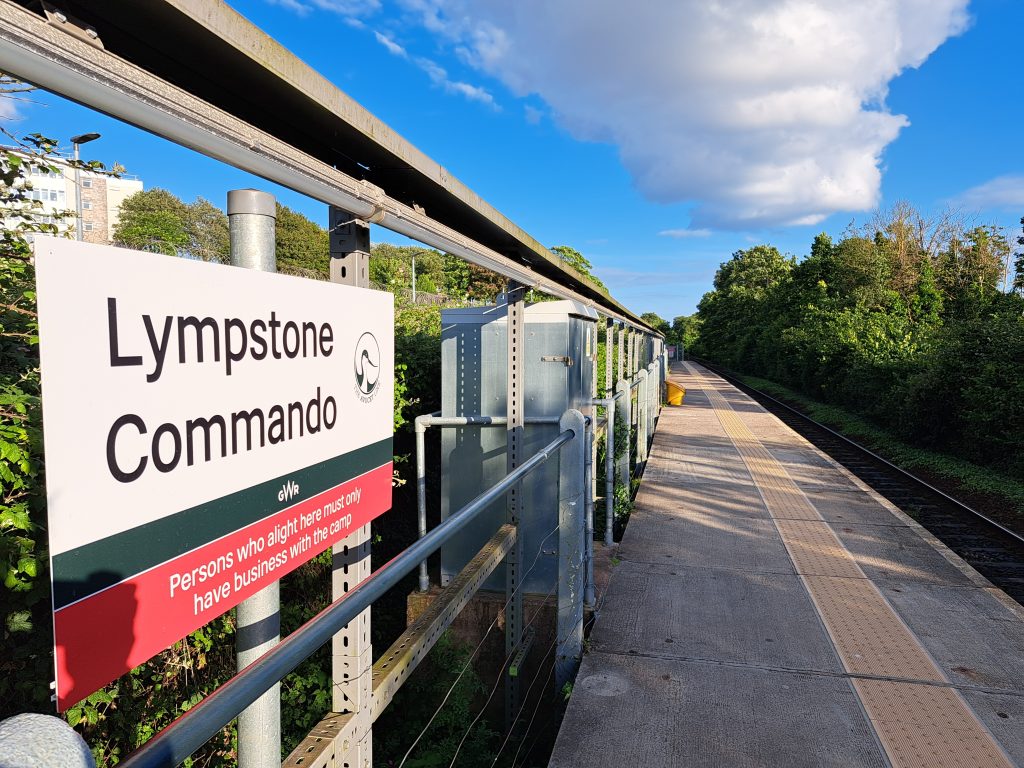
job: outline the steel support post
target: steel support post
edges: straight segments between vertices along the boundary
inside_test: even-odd
[[[604,395],[606,398],[611,396],[614,383],[613,374],[613,356],[615,349],[615,327],[611,318],[606,318],[605,333],[606,338],[605,353],[605,378]]]
[[[416,447],[418,528],[419,538],[423,538],[427,531],[426,488],[425,426],[417,419],[415,423]],[[419,572],[419,591],[426,592],[429,588],[428,562],[424,560],[420,565]]]
[[[507,291],[507,467],[509,473],[522,462],[525,396],[524,380],[525,364],[525,286],[510,281]],[[506,577],[505,656],[512,656],[520,645],[524,630],[523,599],[520,583],[523,560],[523,538],[517,535],[515,544],[505,558]],[[505,706],[506,727],[510,730],[514,728],[516,715],[520,707],[520,693],[519,676],[505,675]],[[506,522],[518,527],[522,514],[521,484],[517,484],[508,492]]]
[[[261,271],[276,272],[275,236],[276,208],[274,195],[254,189],[228,191],[227,208],[229,224],[229,251],[232,265]],[[280,709],[280,684],[276,684],[238,717],[238,767],[243,768],[276,768],[280,766],[281,748]],[[241,670],[257,660],[280,641],[280,582],[275,582],[238,605],[236,639],[237,669]]]
[[[627,329],[627,366],[627,375],[631,378],[635,370],[634,367],[634,355],[636,334],[631,329]]]
[[[614,518],[614,456],[616,448],[615,435],[615,420],[618,403],[613,399],[608,399],[606,407],[607,422],[606,427],[605,487],[606,523],[604,542],[606,546],[612,546],[614,542],[613,536]]]
[[[582,655],[583,625],[583,607],[585,583],[585,552],[584,477],[586,448],[585,441],[585,421],[581,412],[571,409],[563,414],[559,426],[560,431],[573,430],[575,438],[562,447],[559,458],[559,542],[558,569],[558,608],[555,669],[556,685],[559,689],[573,678]]]
[[[585,482],[585,579],[584,602],[586,608],[593,610],[595,603],[594,568],[594,535],[595,489],[596,443],[595,437],[596,415],[596,408],[591,407],[591,411],[595,416],[591,417],[590,423],[586,425],[585,432],[586,437],[584,478]]]
[[[586,606],[592,609],[594,605],[595,593],[593,579],[594,553],[594,520],[597,491],[596,469],[597,465],[597,407],[593,403],[598,391],[598,325],[594,324],[594,342],[590,364],[592,368],[590,402],[588,409],[589,422],[587,426],[586,481],[586,525],[587,573]]]
[[[660,400],[661,385],[657,362],[652,361],[648,366],[648,388],[649,392],[648,401],[649,414],[648,423],[648,449],[647,454],[649,457],[650,451],[650,446],[653,442]]]
[[[623,452],[618,464],[618,470],[619,482],[629,489],[630,479],[630,448],[632,424],[631,413],[631,390],[629,382],[621,378],[616,386],[616,408],[617,412],[616,417],[625,427],[625,443]]]
[[[648,374],[647,370],[638,371],[639,383],[637,397],[637,466],[646,461],[647,455],[647,435],[649,408],[648,385]]]
[[[617,381],[623,379],[625,375],[624,370],[625,337],[626,331],[624,325],[619,325],[618,335],[617,356]]]
[[[337,765],[355,768],[369,768],[372,764],[372,672],[371,609],[367,608],[332,639],[333,712],[352,713],[356,743],[343,745],[337,756]],[[367,288],[370,284],[368,267],[370,247],[369,227],[350,213],[335,206],[329,207],[330,276],[332,282]],[[369,522],[333,546],[332,569],[332,600],[337,600],[371,575],[371,526]]]

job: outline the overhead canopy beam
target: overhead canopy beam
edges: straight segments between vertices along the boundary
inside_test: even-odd
[[[633,326],[654,330],[586,277],[571,268],[304,63],[219,0],[67,0],[60,7],[69,18],[77,17],[94,29],[102,48],[72,28],[25,8],[29,0],[0,0],[0,70],[313,198],[351,211],[355,216],[453,254],[549,294],[574,299]]]

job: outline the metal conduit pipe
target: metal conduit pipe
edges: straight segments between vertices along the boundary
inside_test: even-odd
[[[567,429],[519,467],[383,566],[365,580],[292,633],[267,653],[233,677],[124,760],[123,768],[173,768],[184,761],[225,725],[330,640],[339,631],[393,587],[420,562],[435,552],[447,541],[466,527],[487,507],[551,457],[557,449],[582,435],[573,429]]]
[[[418,531],[420,540],[427,534],[425,433],[428,427],[433,426],[445,427],[468,426],[486,427],[507,425],[507,417],[493,416],[480,416],[442,417],[438,411],[428,415],[422,415],[415,418],[417,487]],[[419,592],[429,591],[428,565],[426,559],[420,564],[419,575]],[[559,419],[552,417],[529,417],[525,419],[525,424],[557,424]]]

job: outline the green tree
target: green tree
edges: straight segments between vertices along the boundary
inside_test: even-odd
[[[230,262],[230,246],[228,220],[226,214],[210,202],[200,197],[187,207],[184,220],[188,243],[186,248],[190,256],[207,262],[226,263]]]
[[[569,246],[563,245],[551,247],[550,250],[557,255],[564,264],[588,278],[602,288],[606,288],[603,283],[592,272],[593,267],[592,263],[588,260],[577,250]]]
[[[970,458],[1011,474],[1024,470],[1024,295],[999,291],[1009,257],[1009,243],[997,227],[975,227],[965,232],[952,218],[926,222],[905,205],[872,233],[851,231],[836,243],[824,233],[815,238],[808,256],[796,265],[766,245],[738,252],[716,272],[714,290],[705,295],[698,308],[698,353],[742,372],[764,376],[828,402],[839,404],[922,446]]]
[[[1014,272],[1012,280],[1012,290],[1024,297],[1024,234],[1017,238],[1016,242],[1022,249],[1014,253]],[[1020,223],[1024,230],[1024,217],[1022,217]]]
[[[156,188],[133,194],[124,200],[119,211],[119,220],[113,231],[114,244],[130,248],[155,252],[212,262],[225,263],[229,260],[229,238],[227,217],[221,210],[202,197],[188,205],[168,190]]]
[[[325,229],[302,214],[278,203],[276,207],[277,217],[276,223],[275,246],[278,270],[285,273],[324,279],[329,278],[330,262],[329,235]]]
[[[467,262],[463,259],[449,254],[444,254],[442,270],[442,280],[440,284],[443,288],[445,294],[451,298],[463,300],[467,298],[472,277],[472,273]]]
[[[156,188],[136,193],[125,199],[120,206],[118,222],[113,231],[113,240],[115,244],[130,248],[174,255],[184,255],[189,239],[186,223],[188,216],[187,205],[174,194],[164,189]]]
[[[47,682],[51,679],[53,668],[48,561],[45,531],[39,356],[34,267],[29,241],[36,235],[67,236],[74,211],[45,212],[40,201],[32,200],[32,168],[60,175],[67,166],[108,174],[101,162],[58,160],[56,141],[36,133],[20,137],[0,128],[16,148],[0,150],[0,216],[6,223],[0,231],[0,489],[0,607],[0,632],[3,638],[3,651],[0,655],[0,719],[25,711],[52,711]],[[0,74],[0,94],[33,90]]]
[[[671,328],[668,322],[655,313],[651,312],[641,314],[641,319],[658,332],[666,335],[670,332]]]

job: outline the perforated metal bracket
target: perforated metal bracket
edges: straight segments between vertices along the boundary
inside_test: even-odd
[[[534,629],[531,625],[525,632],[522,642],[519,647],[508,668],[508,675],[513,678],[518,677],[520,671],[533,643],[536,634]]]

